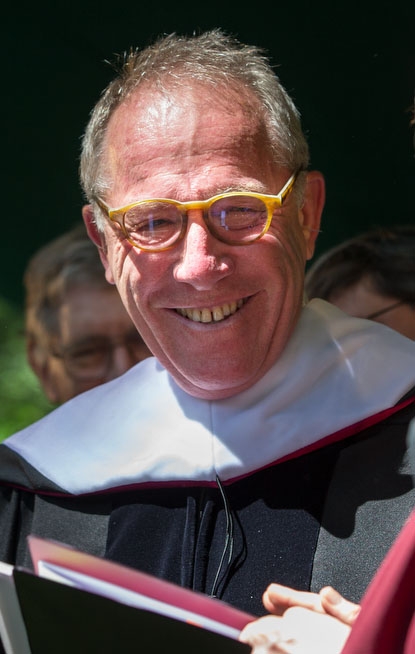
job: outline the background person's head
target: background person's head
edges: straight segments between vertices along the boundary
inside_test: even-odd
[[[99,245],[108,281],[115,283],[130,314],[151,349],[184,390],[203,398],[225,398],[249,387],[265,374],[282,352],[298,318],[302,304],[305,261],[312,256],[324,200],[324,183],[320,173],[306,173],[308,150],[297,110],[259,49],[243,45],[215,30],[196,37],[168,36],[143,51],[130,53],[118,77],[109,85],[93,111],[84,137],[80,177],[89,203],[83,215],[92,239]],[[282,203],[274,199],[269,212],[262,200],[227,198],[209,211],[198,206],[175,208],[171,202],[155,206],[147,200],[163,197],[177,202],[202,201],[224,193],[253,193],[277,196],[292,178],[296,181]],[[235,228],[244,215],[246,228]],[[136,204],[146,199],[145,207]]]
[[[347,313],[353,316],[367,318],[381,322],[415,341],[415,225],[400,225],[375,229],[348,240],[324,253],[310,267],[306,275],[306,294],[309,299],[319,297],[334,304]]]
[[[103,268],[96,248],[86,234],[85,225],[81,224],[45,245],[33,255],[28,264],[24,275],[25,297],[25,324],[27,355],[29,363],[51,403],[61,403],[82,392],[120,375],[137,362],[151,355],[124,308],[116,288],[106,282]]]

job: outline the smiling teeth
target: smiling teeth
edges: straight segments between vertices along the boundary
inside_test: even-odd
[[[211,309],[206,308],[202,309],[185,308],[177,309],[178,313],[192,321],[205,323],[218,322],[223,320],[229,316],[232,315],[243,305],[244,302],[241,298],[240,300],[214,307]]]

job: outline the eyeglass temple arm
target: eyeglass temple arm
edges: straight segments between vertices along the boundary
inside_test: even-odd
[[[301,171],[299,170],[292,174],[278,195],[279,199],[280,197],[281,204],[283,203],[285,199],[291,191],[294,184],[298,176]]]
[[[110,208],[106,203],[97,196],[93,195],[91,199],[92,199],[93,203],[94,201],[104,213],[109,216]]]

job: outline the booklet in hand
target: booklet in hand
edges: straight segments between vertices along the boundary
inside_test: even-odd
[[[216,648],[225,653],[246,654],[251,648],[237,640],[242,627],[256,618],[219,600],[110,561],[84,553],[66,545],[34,536],[29,536],[29,545],[35,572],[13,568],[13,578],[23,620],[26,628],[31,654],[44,654],[55,652],[66,654],[121,652],[125,654],[144,652],[158,654],[169,652],[212,654]],[[21,654],[20,650],[11,647],[6,654]]]

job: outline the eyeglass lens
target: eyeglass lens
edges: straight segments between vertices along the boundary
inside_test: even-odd
[[[79,379],[89,380],[98,379],[104,377],[108,371],[114,355],[114,351],[116,347],[124,347],[128,352],[133,362],[138,362],[148,356],[148,349],[139,334],[135,332],[114,341],[103,338],[95,338],[93,342],[86,342],[81,345],[76,345],[69,348],[62,353],[62,358],[69,374]]]
[[[405,300],[400,300],[390,305],[367,316],[367,319],[371,320],[375,320],[375,319],[404,304],[405,304]]]

